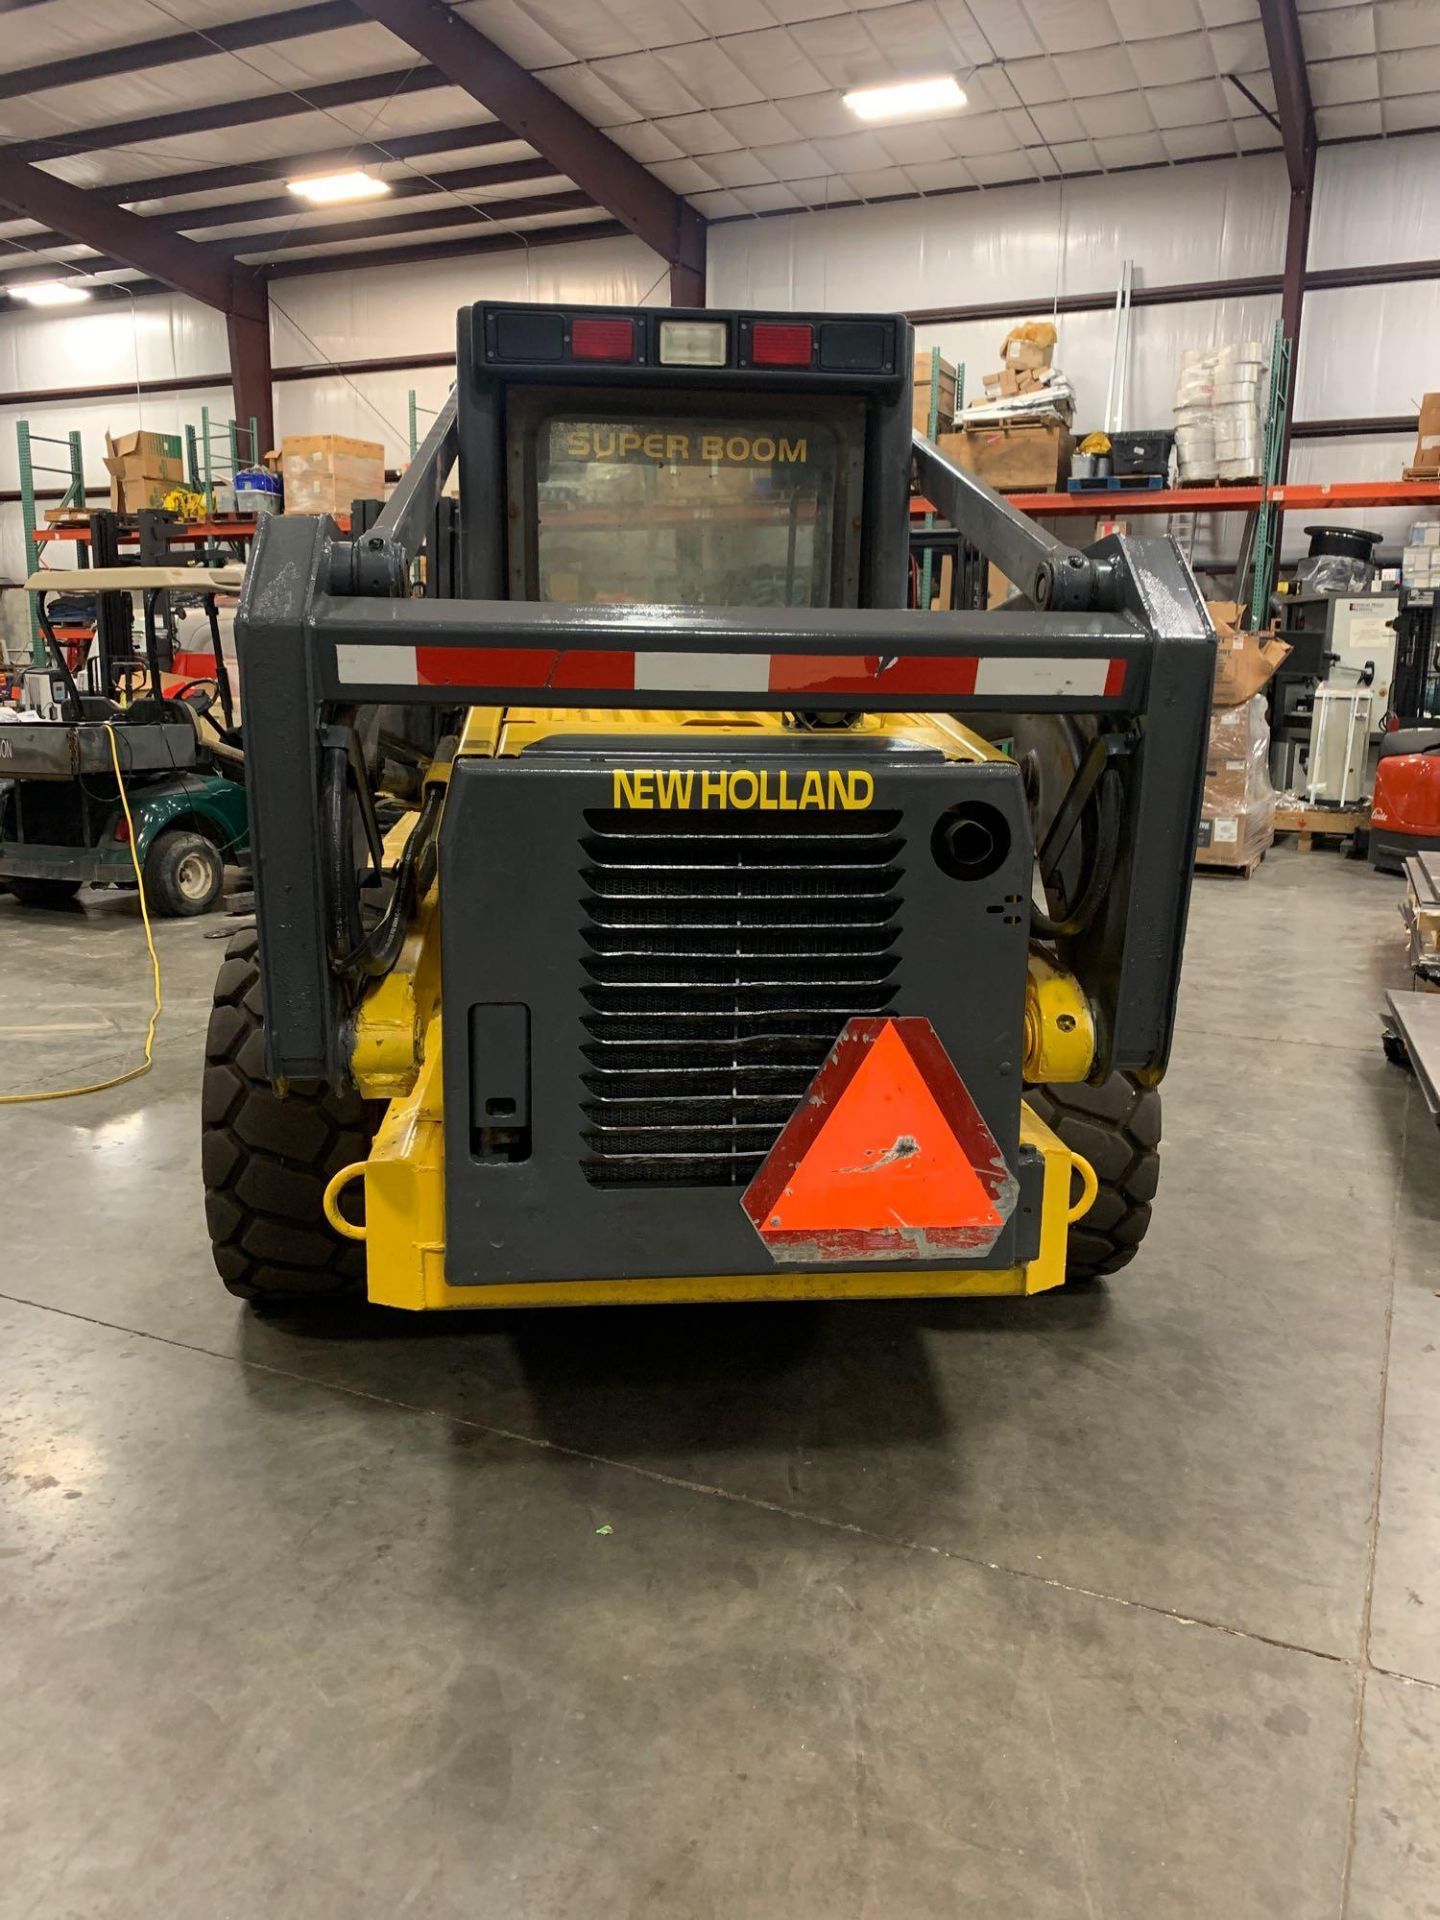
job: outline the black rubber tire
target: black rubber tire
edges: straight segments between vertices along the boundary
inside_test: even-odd
[[[367,1158],[379,1109],[352,1091],[275,1094],[265,1074],[263,1012],[256,932],[252,928],[231,938],[216,982],[202,1088],[202,1165],[207,1219],[217,1271],[228,1291],[257,1305],[282,1305],[364,1294],[364,1247],[337,1235],[323,1219],[322,1197],[329,1179],[343,1166]]]
[[[159,834],[146,852],[143,869],[146,898],[151,911],[165,917],[192,917],[209,911],[221,897],[224,876],[223,859],[218,849],[204,835],[182,828],[173,828]],[[203,869],[204,886],[198,892],[188,878],[198,870]]]
[[[7,882],[15,898],[24,906],[49,909],[64,908],[74,903],[83,883],[79,881],[40,877],[15,876]]]
[[[1117,1073],[1101,1084],[1027,1087],[1025,1098],[1043,1122],[1093,1166],[1100,1186],[1091,1211],[1069,1229],[1066,1281],[1090,1280],[1116,1273],[1133,1259],[1150,1224],[1152,1203],[1158,1183],[1161,1104],[1159,1089],[1143,1088],[1129,1074]]]

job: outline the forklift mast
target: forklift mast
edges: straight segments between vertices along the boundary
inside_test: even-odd
[[[864,712],[951,714],[1003,735],[1010,716],[1051,716],[1072,746],[1076,772],[1038,848],[1042,878],[1058,873],[1102,791],[1120,801],[1104,832],[1105,896],[1081,924],[1050,924],[1059,961],[1081,979],[1096,1013],[1096,1080],[1119,1068],[1158,1082],[1169,1054],[1202,778],[1215,636],[1192,576],[1173,540],[1113,536],[1082,552],[1066,546],[911,431],[912,332],[904,318],[480,303],[459,313],[457,386],[378,519],[347,537],[327,517],[278,517],[260,528],[238,615],[268,1068],[275,1086],[346,1085],[349,1021],[363,981],[350,962],[384,972],[386,940],[357,946],[356,878],[381,861],[360,718],[374,706],[433,710],[436,739],[465,707],[784,711],[836,726]],[[1020,598],[984,614],[905,610],[911,477],[922,494],[1017,587]],[[445,490],[459,460],[460,507]]]

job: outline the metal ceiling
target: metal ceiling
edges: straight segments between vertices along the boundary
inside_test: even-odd
[[[586,0],[301,0],[40,0],[8,14],[0,62],[0,172],[23,166],[190,242],[221,266],[256,267],[271,277],[366,262],[406,261],[630,230],[691,271],[703,256],[702,220],[931,194],[1280,147],[1277,100],[1259,0]],[[1384,0],[1340,6],[1297,0],[1305,70],[1320,142],[1440,126],[1440,0]],[[135,289],[149,274],[112,247],[76,244],[56,220],[14,218],[0,223],[0,284],[59,263]],[[861,128],[840,101],[846,86],[942,70],[959,73],[971,104],[951,118]],[[362,163],[393,185],[386,199],[314,210],[283,191],[286,177]]]

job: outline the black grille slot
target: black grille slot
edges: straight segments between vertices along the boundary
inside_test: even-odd
[[[584,815],[584,1173],[595,1186],[745,1186],[754,1175],[848,1019],[888,1011],[896,993],[901,836],[898,811],[744,815],[679,810],[660,814],[591,810]]]

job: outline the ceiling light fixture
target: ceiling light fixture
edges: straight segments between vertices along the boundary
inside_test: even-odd
[[[92,297],[90,289],[71,282],[55,280],[6,286],[4,290],[13,297],[38,307],[54,307],[77,304],[87,301]]]
[[[869,121],[947,112],[964,108],[968,98],[952,74],[908,82],[880,85],[846,92],[843,96],[844,105],[860,118]]]
[[[391,192],[389,183],[363,171],[352,170],[346,172],[287,181],[289,191],[316,204],[326,205],[375,198]]]

